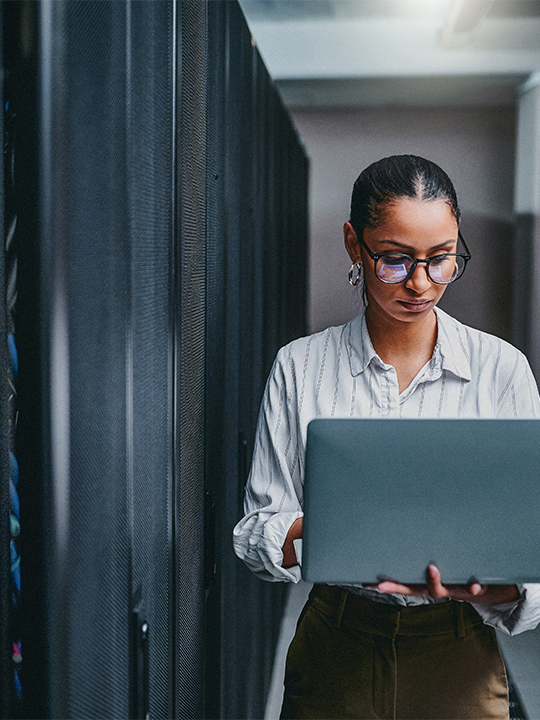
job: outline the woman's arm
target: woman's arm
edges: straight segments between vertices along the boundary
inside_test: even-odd
[[[298,582],[301,575],[295,556],[292,535],[290,543],[292,553],[290,564],[283,564],[283,549],[292,525],[303,516],[301,502],[303,475],[303,463],[299,461],[304,451],[298,427],[295,377],[291,369],[290,346],[279,351],[267,384],[260,411],[250,475],[247,483],[244,504],[245,516],[233,530],[233,544],[236,553],[257,576],[264,580]]]
[[[302,538],[303,518],[302,517],[295,519],[288,532],[282,547],[283,558],[282,567],[287,569],[298,564],[298,560],[296,554],[293,543],[294,541]]]

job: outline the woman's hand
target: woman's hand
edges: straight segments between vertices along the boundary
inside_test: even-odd
[[[466,585],[446,585],[442,584],[440,572],[436,566],[432,564],[426,569],[426,585],[403,585],[390,580],[381,581],[376,587],[381,593],[397,593],[405,595],[428,595],[433,598],[438,599],[447,597],[457,600],[477,603],[496,604],[510,602],[519,599],[519,592],[516,585],[481,585],[476,580],[472,580]]]
[[[293,541],[302,538],[303,522],[303,518],[301,517],[296,519],[290,527],[284,543],[282,549],[283,556],[282,567],[286,569],[294,566],[298,564],[298,562],[294,548]]]

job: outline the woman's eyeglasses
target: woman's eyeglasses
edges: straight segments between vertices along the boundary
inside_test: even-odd
[[[443,254],[424,259],[417,259],[405,254],[373,253],[361,237],[359,241],[374,261],[374,269],[376,277],[383,282],[389,284],[396,284],[405,282],[412,276],[419,263],[424,263],[428,277],[433,283],[446,285],[456,281],[464,272],[467,262],[471,259],[471,255],[462,236],[460,231],[457,236],[465,249],[466,253]]]

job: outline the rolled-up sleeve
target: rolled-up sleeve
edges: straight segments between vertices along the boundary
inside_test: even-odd
[[[282,547],[290,527],[297,518],[302,517],[302,499],[304,451],[303,441],[298,423],[296,381],[294,367],[289,348],[285,347],[279,351],[266,386],[257,427],[253,459],[246,489],[244,504],[245,517],[235,526],[233,533],[233,544],[235,552],[258,577],[270,581],[284,581],[297,582],[301,579],[300,566],[296,566],[286,569],[282,567],[283,556]]]
[[[515,602],[495,605],[477,604],[473,605],[486,624],[490,625],[510,635],[516,635],[522,632],[535,629],[540,622],[540,584],[524,584],[518,586],[520,597]]]

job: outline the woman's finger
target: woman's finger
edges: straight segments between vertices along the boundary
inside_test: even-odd
[[[442,585],[440,572],[435,564],[430,564],[426,571],[426,578],[429,595],[435,599],[438,599],[448,597],[449,593],[447,588]]]
[[[431,564],[426,570],[426,585],[413,584],[411,585],[406,585],[387,579],[371,586],[376,587],[379,592],[384,593],[396,593],[409,596],[428,595],[435,599],[439,599],[447,597],[452,597],[459,600],[470,600],[484,593],[484,587],[477,582],[475,578],[471,579],[471,583],[467,585],[450,585],[446,586],[442,583],[440,571],[435,565]]]
[[[376,586],[380,593],[396,593],[406,595],[423,595],[428,594],[428,589],[426,585],[405,585],[390,581],[383,581]]]
[[[471,577],[467,583],[467,587],[470,594],[474,596],[480,595],[485,589],[478,581],[475,577]]]

